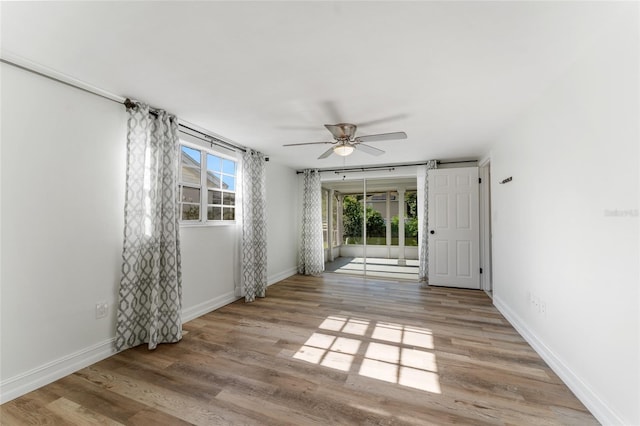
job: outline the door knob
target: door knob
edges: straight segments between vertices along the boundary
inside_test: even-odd
[[[435,234],[435,231],[434,230],[430,230],[430,234]]]

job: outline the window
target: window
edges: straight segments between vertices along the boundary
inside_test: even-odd
[[[180,193],[180,218],[183,223],[204,223],[216,221],[235,221],[236,177],[237,165],[235,160],[207,150],[186,145],[181,145],[181,161],[179,189]]]
[[[418,246],[419,236],[417,197],[417,191],[407,191],[405,194],[405,206],[406,210],[405,221],[405,246]]]
[[[207,172],[206,176],[207,182],[207,220],[235,220],[235,201],[236,179],[236,165],[235,161],[207,153],[206,158],[206,162]]]
[[[375,193],[371,194],[367,194],[366,203],[366,245],[386,245],[386,223],[385,219],[386,215],[386,209],[387,193]]]
[[[363,230],[363,209],[362,204],[363,194],[352,194],[344,196],[342,205],[343,209],[343,225],[342,229],[343,235],[343,245],[358,245],[363,244],[362,232]]]
[[[363,223],[363,210],[366,209],[366,231],[367,235],[366,244],[371,245],[387,245],[387,227],[390,220],[391,235],[388,243],[393,246],[399,246],[399,238],[400,212],[404,210],[404,226],[405,246],[418,246],[417,192],[413,190],[406,190],[404,197],[404,206],[399,206],[399,193],[395,191],[368,194],[365,201],[364,194],[351,194],[344,197],[342,206],[343,240],[343,245],[363,245],[362,231]],[[386,215],[387,202],[389,203],[390,217]],[[366,207],[362,206],[366,202]]]
[[[201,195],[201,151],[184,146],[181,146],[181,151],[180,190],[180,198],[181,202],[180,209],[181,212],[180,219],[184,221],[200,221]]]
[[[341,244],[340,237],[338,219],[338,209],[339,197],[334,191],[332,196],[330,196],[331,192],[326,189],[322,189],[322,207],[321,205],[322,213],[323,235],[323,245],[326,250],[328,248],[329,226],[329,220],[331,217],[332,231],[332,236],[331,247],[337,247]],[[331,201],[331,211],[329,211],[329,201]]]

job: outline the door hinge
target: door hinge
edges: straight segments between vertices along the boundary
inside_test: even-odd
[[[480,269],[480,274],[484,273],[483,272],[483,270],[481,267]]]
[[[481,178],[477,179],[479,180],[479,185],[481,182]]]

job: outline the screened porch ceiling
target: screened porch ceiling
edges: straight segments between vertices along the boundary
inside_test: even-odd
[[[385,178],[367,179],[366,184],[367,193],[383,192],[390,191],[395,191],[399,188],[403,188],[406,190],[417,190],[417,182],[415,177],[412,178]],[[341,181],[330,181],[321,183],[324,189],[332,189],[344,194],[357,193],[363,193],[363,182],[361,179],[353,180],[346,179]]]

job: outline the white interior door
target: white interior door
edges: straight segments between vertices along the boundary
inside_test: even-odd
[[[479,230],[478,167],[463,167],[465,168],[433,169],[428,171],[429,189],[428,199],[429,205],[428,219],[429,229],[429,284],[433,285],[476,289],[480,289],[479,258]]]

